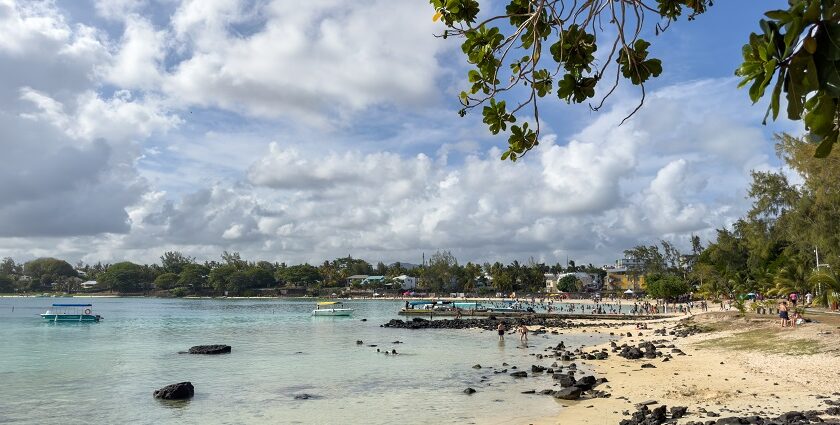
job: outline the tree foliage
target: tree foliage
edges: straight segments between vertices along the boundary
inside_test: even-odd
[[[24,274],[35,279],[40,279],[45,276],[52,278],[75,277],[77,274],[72,265],[66,261],[54,258],[47,257],[45,258],[39,258],[28,262],[24,264]]]
[[[793,185],[782,172],[753,172],[749,194],[752,204],[748,212],[729,229],[718,229],[717,240],[703,251],[693,273],[702,283],[701,289],[707,294],[733,296],[752,291],[781,296],[794,292],[813,292],[824,302],[830,294],[822,291],[835,291],[830,279],[832,270],[840,270],[840,236],[837,231],[840,227],[840,152],[831,152],[826,158],[818,158],[813,154],[820,147],[806,140],[780,135],[777,139],[777,153],[789,168],[798,174],[804,183]],[[816,262],[815,250],[820,253],[820,268]]]
[[[576,292],[581,290],[581,282],[579,278],[573,274],[568,274],[559,279],[557,283],[557,290],[564,292]]]
[[[185,266],[195,263],[195,258],[189,257],[177,251],[167,251],[160,257],[162,270],[166,273],[172,273],[177,274],[181,273]]]
[[[653,273],[646,276],[648,295],[657,298],[671,300],[691,292],[691,286],[681,277],[674,274],[669,274]]]
[[[15,280],[7,274],[0,274],[0,293],[11,293],[15,292]]]
[[[430,258],[428,266],[425,268],[422,277],[422,282],[425,287],[434,292],[439,292],[453,289],[458,279],[459,273],[458,261],[450,251],[436,251]]]
[[[767,88],[773,83],[766,117],[772,114],[774,120],[778,117],[782,103],[780,99],[783,93],[786,101],[786,116],[792,120],[802,120],[812,139],[818,143],[814,152],[815,156],[822,158],[828,156],[838,138],[838,107],[840,103],[840,16],[840,3],[836,0],[789,0],[789,9],[768,11],[760,22],[761,33],[751,33],[748,44],[743,47],[744,62],[735,73],[743,78],[740,86],[750,85],[749,96],[754,103],[764,97]]]
[[[467,89],[460,93],[461,116],[481,105],[483,120],[493,134],[508,133],[508,147],[501,158],[516,161],[539,143],[540,125],[539,101],[552,93],[567,103],[588,103],[590,109],[598,111],[623,80],[640,89],[640,102],[630,115],[641,107],[645,99],[645,84],[663,72],[663,63],[650,55],[651,42],[648,34],[656,36],[681,17],[691,20],[706,12],[713,2],[708,0],[506,0],[504,13],[484,16],[478,0],[430,0],[434,12],[433,19],[443,23],[442,39],[457,38],[461,41],[461,50],[472,67],[467,74]],[[786,104],[786,116],[792,120],[802,120],[817,146],[814,152],[818,157],[826,157],[839,137],[838,120],[840,102],[840,0],[790,0],[788,9],[767,11],[766,18],[759,21],[760,33],[753,33],[742,50],[744,61],[734,73],[742,78],[741,86],[749,85],[749,96],[754,103],[763,98],[772,83],[767,116],[778,117],[781,105]],[[518,116],[531,114],[531,121],[519,123]]]
[[[152,280],[144,268],[144,267],[131,262],[121,262],[111,265],[100,277],[100,283],[113,291],[121,293],[127,293],[138,292],[143,289],[142,284]]]

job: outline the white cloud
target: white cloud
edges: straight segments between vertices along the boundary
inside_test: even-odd
[[[429,42],[434,29],[431,19],[427,19],[428,5],[421,2],[391,2],[383,0],[350,3],[332,0],[316,2],[292,3],[281,1],[258,3],[258,14],[235,1],[185,1],[174,15],[172,25],[179,40],[191,42],[190,57],[179,63],[164,82],[163,90],[181,103],[225,108],[263,117],[292,117],[317,122],[359,111],[376,104],[415,104],[425,102],[434,97],[436,78],[441,72],[435,56],[446,44]],[[258,28],[254,33],[240,34],[238,27]],[[383,19],[382,10],[388,10],[387,19]]]
[[[500,162],[500,150],[483,143],[471,125],[436,119],[447,107],[429,113],[443,76],[459,65],[440,62],[439,55],[454,44],[436,40],[427,2],[344,2],[336,0],[313,2],[212,0],[178,2],[172,15],[154,17],[145,1],[99,0],[95,11],[111,31],[71,22],[52,3],[0,1],[0,125],[5,130],[0,145],[8,165],[0,170],[0,256],[67,255],[70,259],[155,261],[164,249],[179,249],[206,259],[223,250],[238,250],[247,256],[292,261],[317,260],[350,254],[376,259],[409,261],[438,249],[450,249],[463,260],[535,259],[553,262],[566,257],[608,263],[626,247],[663,238],[686,240],[690,233],[708,234],[743,213],[750,168],[774,169],[768,133],[759,126],[761,110],[751,107],[730,79],[689,82],[649,92],[645,107],[624,125],[618,125],[636,100],[615,96],[610,110],[594,114],[577,134],[545,135],[539,148],[517,163]],[[546,128],[565,128],[567,123],[545,114]],[[349,129],[323,134],[324,123]]]
[[[151,89],[158,86],[162,77],[162,64],[165,57],[165,31],[157,31],[150,22],[136,15],[132,15],[125,20],[125,30],[121,42],[119,50],[114,58],[113,65],[106,70],[106,77],[108,81],[120,87]]]
[[[168,114],[162,108],[158,101],[153,99],[134,100],[131,92],[124,90],[117,91],[110,99],[103,99],[93,91],[82,92],[75,100],[75,111],[68,113],[62,103],[29,87],[22,87],[20,98],[36,107],[36,111],[20,113],[23,118],[42,121],[65,131],[68,136],[82,140],[93,140],[101,138],[113,142],[129,141],[138,138],[144,139],[156,132],[165,132],[177,126],[181,121],[177,116]]]

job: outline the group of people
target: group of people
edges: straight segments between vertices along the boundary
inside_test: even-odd
[[[787,302],[788,301],[782,301],[778,304],[778,308],[780,321],[780,325],[782,328],[789,327],[795,327],[801,319],[800,315],[796,309],[796,301],[791,301],[793,309],[792,314]]]
[[[526,325],[521,321],[516,327],[517,332],[520,334],[520,342],[524,343],[528,343],[528,329]],[[499,341],[502,342],[504,341],[504,336],[507,330],[506,325],[504,321],[500,321],[497,326],[497,332],[499,337]]]

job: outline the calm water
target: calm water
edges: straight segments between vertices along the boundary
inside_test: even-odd
[[[397,316],[401,302],[351,301],[346,304],[357,310],[352,318],[311,318],[312,302],[273,300],[183,300],[112,298],[0,298],[0,423],[396,423],[521,423],[533,418],[556,415],[562,407],[550,397],[518,394],[523,390],[550,388],[551,377],[538,377],[516,380],[505,374],[494,375],[490,369],[472,370],[472,364],[500,367],[503,362],[526,369],[537,362],[532,355],[564,339],[567,346],[591,345],[605,341],[599,336],[531,335],[531,347],[519,347],[518,337],[512,336],[501,346],[493,332],[389,329],[378,326]],[[89,302],[105,319],[100,323],[45,323],[37,315],[53,302]],[[197,390],[194,398],[186,402],[163,402],[153,399],[152,390],[179,381],[191,381]],[[225,343],[234,347],[230,355],[204,356],[177,354],[193,345]],[[385,357],[367,344],[377,344],[379,349],[396,349],[401,355]],[[293,396],[304,393],[318,396],[311,400],[295,400]],[[461,393],[468,385],[479,391],[471,397]],[[482,375],[491,379],[480,383]]]

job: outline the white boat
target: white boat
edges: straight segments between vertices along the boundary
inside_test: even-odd
[[[312,312],[312,316],[351,316],[355,309],[345,308],[343,307],[343,303],[334,301],[329,302],[317,302],[316,307]]]
[[[52,304],[51,309],[40,315],[44,320],[52,322],[100,322],[101,316],[92,313],[92,304],[62,304]]]

